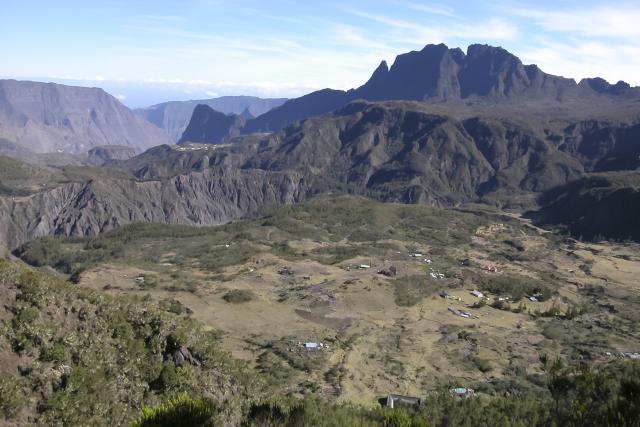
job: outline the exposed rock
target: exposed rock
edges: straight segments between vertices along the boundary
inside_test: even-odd
[[[152,146],[169,142],[164,132],[135,114],[110,95],[101,89],[69,86],[51,83],[9,80],[0,80],[0,137],[8,139],[19,146],[37,153],[63,152],[72,154],[83,153],[96,146],[109,145],[123,145],[134,149],[139,152]]]

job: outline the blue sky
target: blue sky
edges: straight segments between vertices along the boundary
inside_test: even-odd
[[[188,0],[112,0],[2,0],[2,24],[0,28],[0,76],[104,87],[128,105],[136,107],[167,100],[202,98],[233,94],[292,97],[323,87],[345,89],[363,84],[382,59],[391,63],[397,54],[418,49],[429,43],[442,43],[464,49],[473,42],[503,46],[527,63],[537,63],[544,71],[574,78],[601,76],[611,81],[624,80],[640,86],[640,2],[541,1],[531,2],[495,1],[426,2],[417,0],[328,1]]]

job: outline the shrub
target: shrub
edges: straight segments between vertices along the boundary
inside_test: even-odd
[[[0,415],[8,419],[15,417],[22,407],[27,404],[27,397],[25,391],[25,385],[20,383],[25,381],[17,378],[2,374],[0,377]]]
[[[393,281],[395,301],[398,306],[412,306],[420,302],[423,298],[431,295],[440,289],[441,285],[422,276],[404,276]]]
[[[202,398],[191,398],[186,394],[182,394],[170,400],[155,407],[143,409],[139,418],[130,425],[133,427],[201,427],[218,425],[215,421],[215,417],[218,411],[215,405],[212,401]]]
[[[473,362],[478,369],[482,372],[485,373],[491,371],[492,369],[490,362],[488,360],[480,358],[481,357],[473,357]]]
[[[14,319],[15,324],[28,324],[32,322],[38,318],[39,312],[37,308],[33,307],[23,307],[20,311],[18,315]]]
[[[253,300],[254,296],[253,292],[249,290],[241,290],[235,289],[237,290],[232,290],[226,293],[223,298],[226,302],[236,304],[244,303]]]
[[[40,360],[47,362],[54,362],[61,363],[67,360],[68,356],[67,350],[64,344],[60,343],[57,343],[52,346],[53,347],[45,348],[41,351]]]
[[[166,298],[159,302],[159,307],[163,310],[179,315],[184,313],[188,314],[192,313],[192,310],[182,304],[179,300]]]

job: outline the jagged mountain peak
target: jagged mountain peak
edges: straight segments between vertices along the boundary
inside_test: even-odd
[[[601,79],[589,79],[579,85],[572,79],[546,73],[535,64],[525,65],[518,57],[502,47],[483,44],[474,44],[467,46],[466,53],[460,48],[450,48],[443,43],[426,45],[422,49],[398,55],[390,66],[386,61],[382,61],[365,84],[349,91],[323,89],[292,100],[262,115],[248,121],[242,132],[276,131],[293,122],[333,111],[355,100],[382,101],[397,100],[442,103],[517,106],[521,108],[574,108],[583,109],[585,105],[603,101],[613,106],[620,98],[640,98],[640,89],[630,87],[623,82],[612,85]]]

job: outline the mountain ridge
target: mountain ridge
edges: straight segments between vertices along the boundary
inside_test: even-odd
[[[19,198],[0,198],[1,236],[13,247],[33,238],[51,234],[74,235],[93,235],[133,222],[157,222],[169,224],[215,225],[257,214],[282,205],[300,202],[321,194],[356,194],[387,202],[416,203],[444,207],[467,203],[482,202],[497,206],[534,207],[534,196],[583,177],[599,168],[589,157],[589,138],[580,137],[576,130],[588,133],[593,127],[568,124],[551,136],[521,119],[490,114],[459,116],[431,111],[429,104],[394,101],[372,103],[359,100],[334,112],[295,123],[276,133],[233,137],[223,145],[161,145],[131,159],[113,163],[106,167],[71,175],[72,182]],[[640,155],[640,146],[634,145],[629,153],[625,134],[635,134],[640,125],[621,124],[610,132],[614,141],[603,146],[599,159],[608,159],[605,163],[633,170],[639,165],[626,163],[631,154]],[[608,129],[613,125],[606,123],[598,126]]]
[[[163,132],[155,126],[136,115],[111,95],[99,88],[89,88],[48,83],[12,80],[0,80],[0,136],[24,148],[37,153],[63,152],[72,154],[83,153],[96,146],[109,145],[121,145],[130,147],[139,152],[152,146],[168,142]]]
[[[184,101],[171,101],[153,105],[148,107],[135,109],[134,112],[158,127],[164,129],[172,143],[178,142],[187,127],[197,105],[206,105],[217,111],[228,115],[233,114],[242,116],[246,119],[258,116],[284,103],[287,98],[262,98],[250,96],[224,96],[216,98]]]
[[[365,84],[357,88],[346,91],[323,89],[292,100],[252,120],[248,120],[243,133],[277,130],[295,121],[332,111],[357,99],[364,99],[369,101],[406,100],[437,102],[468,102],[501,104],[512,102],[533,104],[537,102],[574,103],[580,100],[601,101],[610,101],[612,97],[640,100],[640,88],[631,86],[623,81],[613,85],[600,78],[584,79],[578,83],[572,79],[545,73],[536,65],[525,65],[514,55],[499,47],[475,44],[469,46],[466,54],[459,48],[450,49],[444,44],[426,46],[421,50],[398,55],[390,68],[383,60]]]

